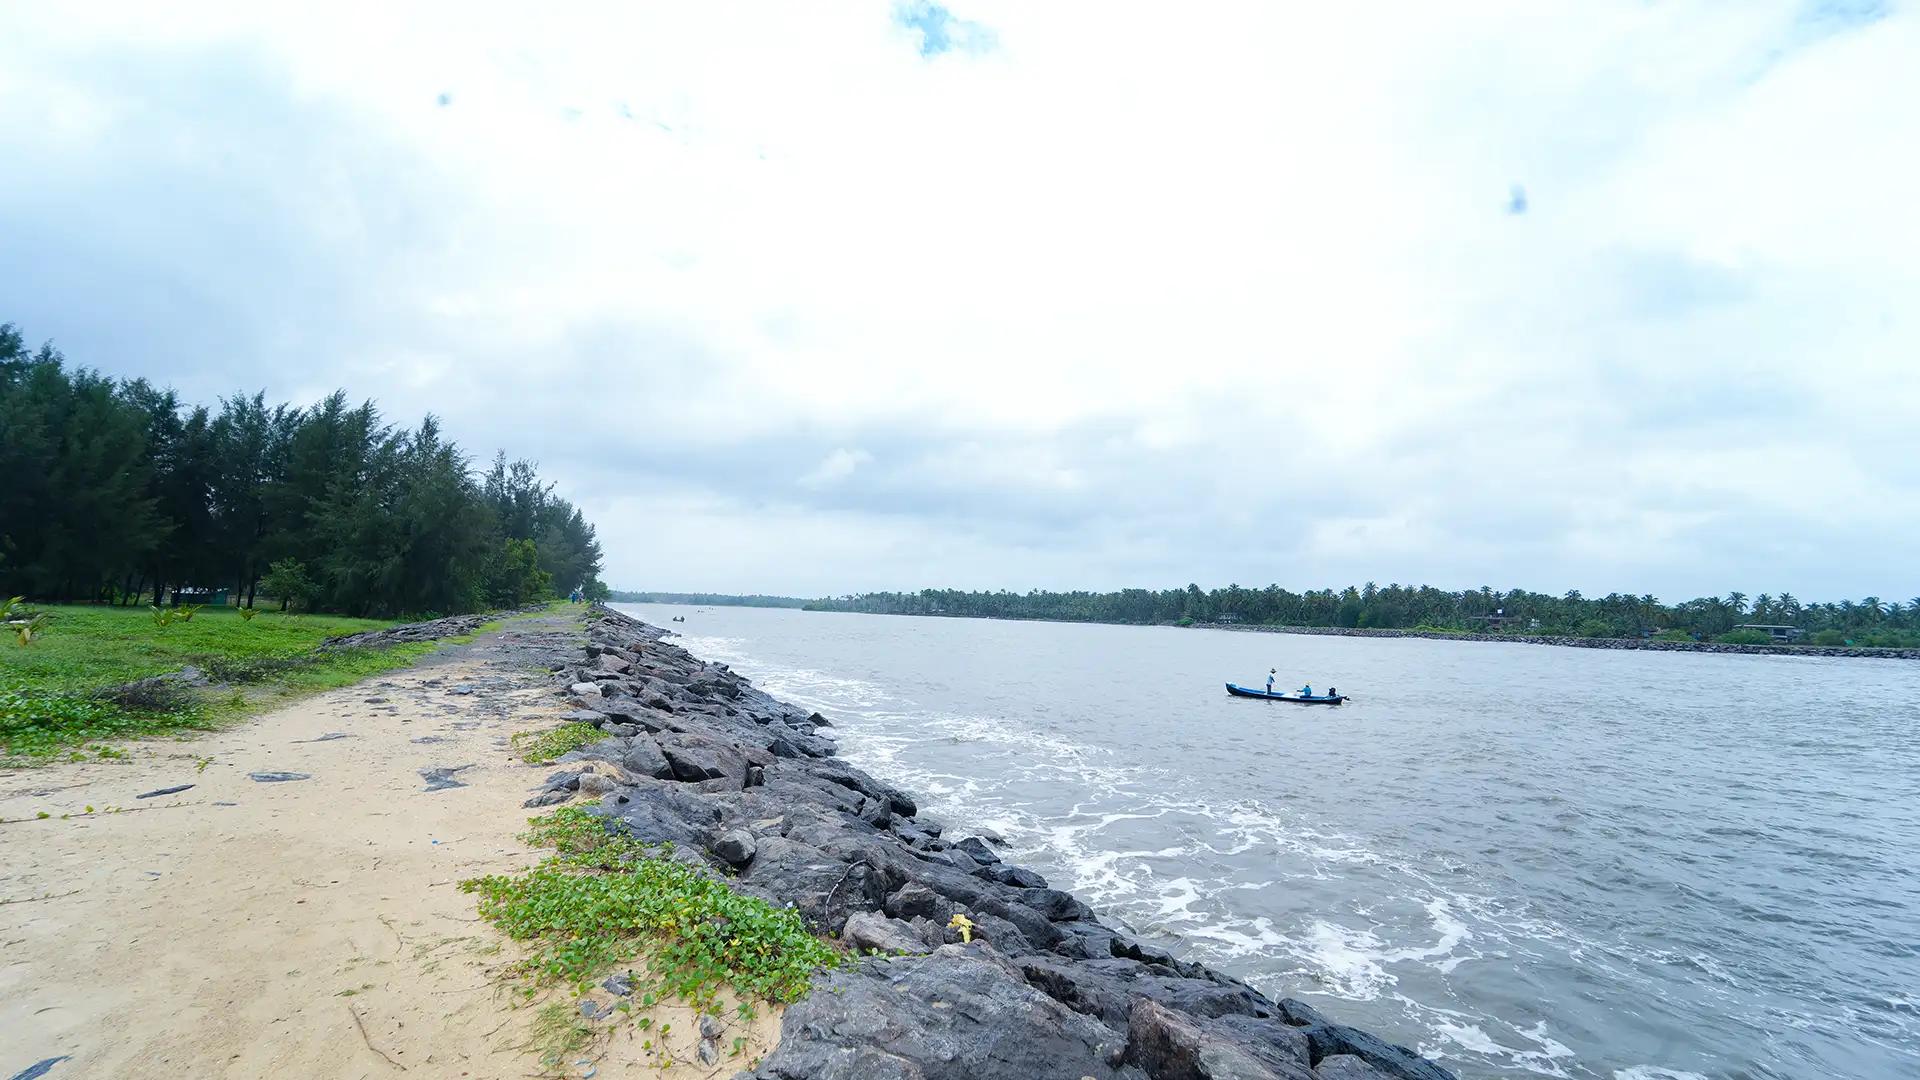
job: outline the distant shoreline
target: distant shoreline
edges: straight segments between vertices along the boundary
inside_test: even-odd
[[[1437,632],[1408,629],[1322,627],[1197,623],[1187,628],[1175,623],[1121,623],[1073,620],[1021,618],[1003,616],[873,612],[865,613],[907,618],[974,618],[1002,621],[1075,623],[1085,625],[1165,626],[1186,629],[1209,629],[1226,631],[1348,637],[1421,638],[1437,640],[1528,644],[1595,649],[1818,657],[1823,658],[1873,658],[1907,660],[1920,660],[1920,648],[1884,648],[1845,646],[1785,645],[1747,645],[1710,642],[1681,642],[1628,638],[1592,638],[1567,635],[1515,634],[1511,635],[1464,632]],[[806,608],[812,612],[836,614],[859,614],[828,609]],[[759,606],[763,605],[732,605],[710,600],[709,606]]]
[[[1920,660],[1920,649],[1767,644],[1747,645],[1710,642],[1681,642],[1626,638],[1594,638],[1562,635],[1518,634],[1513,635],[1464,632],[1452,633],[1399,629],[1203,624],[1196,623],[1194,628],[1249,632],[1352,637],[1391,637],[1462,641],[1531,644],[1595,649],[1769,655]]]

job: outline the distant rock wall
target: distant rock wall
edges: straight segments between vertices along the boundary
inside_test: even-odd
[[[1675,642],[1640,639],[1592,638],[1575,636],[1461,633],[1440,633],[1411,630],[1363,628],[1226,625],[1207,624],[1206,628],[1246,632],[1355,637],[1423,638],[1440,640],[1531,644],[1600,649],[1830,657],[1882,658],[1920,660],[1920,649],[1785,645],[1742,645],[1707,642]]]
[[[1087,905],[1030,870],[1005,863],[981,837],[958,837],[919,813],[913,796],[837,759],[825,716],[775,700],[720,664],[705,663],[661,639],[663,632],[601,608],[589,625],[587,654],[554,672],[557,690],[574,708],[570,718],[599,726],[607,738],[567,756],[529,806],[593,797],[609,825],[647,842],[674,842],[677,855],[734,871],[736,888],[797,909],[814,928],[859,949],[911,955],[871,959],[818,977],[814,993],[785,1013],[781,1044],[749,1075],[755,1080],[1208,1080],[1452,1080],[1452,1074],[1409,1050],[1329,1019],[1297,999],[1270,1000],[1243,982],[1176,958],[1105,924]],[[971,921],[971,943],[952,925],[956,913]]]

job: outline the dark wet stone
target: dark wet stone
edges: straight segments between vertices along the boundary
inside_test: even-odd
[[[195,786],[194,784],[183,784],[175,786],[159,789],[137,795],[136,799],[145,799],[179,793],[189,790]]]
[[[713,850],[716,855],[733,865],[738,866],[744,865],[752,860],[756,851],[756,843],[753,836],[744,830],[734,829],[723,833],[714,843]]]
[[[432,792],[468,786],[455,778],[455,774],[474,767],[469,765],[446,767],[437,767],[419,770],[419,775],[428,782],[423,791]]]
[[[311,779],[311,774],[275,771],[249,772],[249,778],[255,782],[268,783],[297,781]]]

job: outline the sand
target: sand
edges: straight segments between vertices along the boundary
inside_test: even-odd
[[[544,678],[486,656],[486,638],[415,668],[301,702],[224,732],[189,741],[133,743],[131,760],[59,765],[0,774],[0,891],[0,1078],[65,1055],[46,1078],[319,1077],[727,1076],[769,1050],[778,1034],[778,1010],[728,1026],[715,1067],[692,1065],[697,1018],[674,1006],[655,1010],[655,1023],[670,1023],[677,1065],[662,1072],[630,1022],[597,1024],[595,1044],[546,1069],[529,1043],[534,1007],[513,1007],[507,971],[515,946],[476,916],[474,898],[456,887],[465,877],[524,869],[540,857],[516,839],[532,812],[520,806],[548,770],[523,764],[508,751],[508,734],[547,723],[562,709]],[[459,766],[458,787],[429,792],[420,770]],[[310,773],[311,779],[263,784],[250,772]],[[183,784],[191,790],[142,800],[136,794]],[[559,1000],[574,1016],[574,996],[555,992],[536,1001]]]

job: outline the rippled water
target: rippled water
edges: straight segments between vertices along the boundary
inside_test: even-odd
[[[684,632],[686,647],[835,717],[846,757],[922,796],[924,811],[962,829],[990,827],[1007,837],[1019,858],[1149,939],[1435,1056],[1466,1077],[1691,1078],[1920,1077],[1920,663],[1624,652],[1528,646],[639,605],[629,611]],[[1259,682],[1276,665],[1286,685],[1334,683],[1356,699],[1339,710],[1227,698],[1222,681]]]

